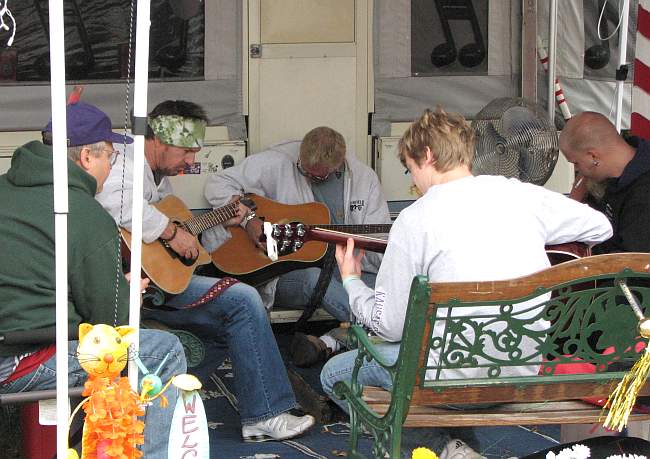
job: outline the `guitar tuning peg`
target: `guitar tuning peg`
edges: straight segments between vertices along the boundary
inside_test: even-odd
[[[287,237],[291,237],[293,234],[293,230],[291,224],[285,224],[285,228],[284,232]]]
[[[289,253],[289,249],[290,245],[291,244],[289,240],[283,240],[280,247],[279,251],[283,254]]]
[[[305,236],[306,232],[305,225],[301,223],[297,225],[296,230],[296,234],[300,237],[301,237]]]
[[[273,226],[273,230],[272,235],[276,238],[280,236],[281,235],[281,231],[279,227],[279,225],[275,224]]]
[[[302,247],[303,243],[301,241],[297,240],[293,242],[292,251],[294,251],[294,252],[298,250]]]

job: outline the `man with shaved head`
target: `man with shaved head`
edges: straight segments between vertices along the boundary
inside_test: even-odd
[[[594,112],[583,112],[568,121],[560,136],[560,149],[568,161],[573,164],[580,175],[595,182],[603,184],[605,188],[604,195],[592,204],[608,216],[613,226],[614,234],[610,239],[594,247],[594,253],[632,252],[650,252],[650,142],[640,138],[632,137],[626,141],[618,133],[614,125],[604,115]]]

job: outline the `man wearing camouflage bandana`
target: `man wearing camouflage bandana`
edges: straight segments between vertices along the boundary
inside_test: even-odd
[[[202,148],[203,142],[205,135],[206,122],[202,119],[192,118],[188,118],[176,115],[163,115],[155,117],[149,117],[148,124],[159,140],[163,143],[180,147],[193,148]]]
[[[254,288],[243,283],[236,283],[203,304],[190,308],[184,308],[203,297],[218,279],[194,275],[187,289],[166,302],[167,310],[144,309],[142,316],[161,322],[173,329],[185,329],[199,336],[204,342],[222,347],[226,346],[232,362],[236,396],[238,400],[242,425],[242,437],[247,441],[288,439],[307,431],[315,423],[312,416],[295,416],[287,412],[297,405],[292,389],[260,296]],[[146,244],[162,238],[180,256],[192,259],[198,257],[198,241],[192,234],[175,225],[152,205],[173,193],[168,177],[176,175],[194,163],[196,153],[202,148],[207,122],[206,114],[200,106],[187,101],[165,101],[154,108],[148,117],[148,128],[145,137],[145,157],[143,217],[143,240]],[[127,149],[124,160],[117,162],[97,199],[121,227],[131,230],[131,200],[133,185],[133,149]],[[239,224],[248,209],[242,206],[240,215],[226,222],[224,226]],[[211,361],[215,369],[221,361]]]

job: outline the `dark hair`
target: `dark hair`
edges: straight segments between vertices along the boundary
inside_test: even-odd
[[[175,115],[187,118],[198,119],[208,123],[208,118],[204,109],[200,106],[192,102],[181,100],[166,100],[154,107],[148,115],[149,118],[153,118],[164,115]],[[153,139],[155,135],[150,127],[147,124],[147,132],[144,138]],[[131,124],[133,127],[133,111],[131,111]]]

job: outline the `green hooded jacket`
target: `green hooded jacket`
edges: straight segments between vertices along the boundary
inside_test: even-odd
[[[55,327],[55,259],[52,154],[52,148],[39,142],[31,142],[15,150],[9,171],[0,178],[0,333]],[[68,235],[68,303],[69,327],[76,329],[81,322],[125,325],[128,321],[128,286],[121,270],[119,251],[119,237],[115,222],[94,198],[97,186],[96,180],[68,159],[68,189],[69,211],[67,219]],[[18,355],[38,349],[43,345],[0,345],[0,356]],[[116,278],[119,286],[116,296]]]

